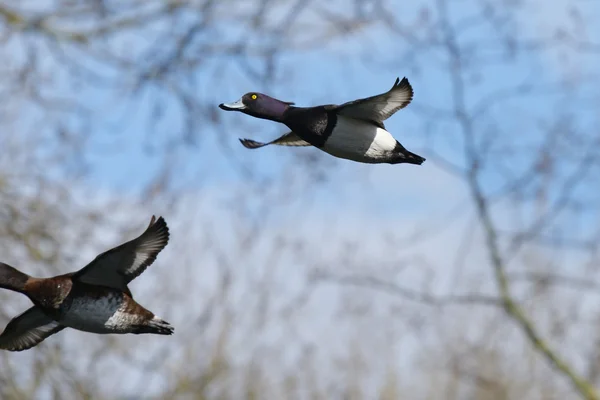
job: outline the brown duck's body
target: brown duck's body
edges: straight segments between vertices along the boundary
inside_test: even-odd
[[[22,293],[29,297],[34,306],[10,322],[0,337],[0,348],[16,351],[24,350],[34,346],[49,336],[67,327],[94,333],[151,333],[168,335],[173,333],[173,327],[133,300],[127,284],[153,262],[157,255],[168,242],[168,229],[162,217],[156,222],[153,216],[150,226],[140,237],[102,254],[80,271],[49,278],[33,278],[4,263],[0,263],[0,287]]]
[[[47,279],[37,279],[33,278],[26,284],[25,289],[36,306],[40,307],[44,312],[62,325],[84,331],[96,333],[161,333],[160,331],[152,332],[152,327],[145,326],[147,322],[153,320],[154,314],[133,300],[131,296],[122,291],[108,287],[86,284],[72,279],[72,273]]]

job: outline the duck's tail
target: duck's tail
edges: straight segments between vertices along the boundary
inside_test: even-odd
[[[392,164],[407,163],[411,164],[420,165],[427,159],[409,151],[405,148],[397,141],[394,150],[396,156],[391,163]]]
[[[167,322],[155,316],[141,327],[137,333],[147,333],[165,335],[172,335],[175,329]]]

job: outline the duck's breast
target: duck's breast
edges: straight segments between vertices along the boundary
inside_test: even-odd
[[[358,161],[370,163],[385,162],[393,152],[396,145],[396,139],[387,131],[371,123],[361,120],[340,116],[338,116],[336,124],[331,134],[321,149],[337,157]]]

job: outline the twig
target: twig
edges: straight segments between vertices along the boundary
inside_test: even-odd
[[[314,281],[319,282],[329,281],[344,285],[373,289],[395,296],[401,297],[405,299],[436,307],[460,304],[476,304],[490,306],[497,306],[501,305],[500,299],[483,294],[473,293],[454,295],[439,296],[412,290],[398,285],[395,283],[381,280],[372,276],[360,275],[356,275],[338,276],[320,272],[312,277]]]

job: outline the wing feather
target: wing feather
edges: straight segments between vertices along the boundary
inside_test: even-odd
[[[0,349],[12,351],[22,351],[34,347],[48,337],[62,330],[66,327],[61,325],[56,321],[47,316],[36,306],[34,306],[11,320],[0,337]]]
[[[243,146],[249,149],[254,149],[263,147],[269,145],[292,146],[311,146],[311,144],[305,141],[292,132],[289,132],[274,140],[269,142],[260,142],[249,139],[239,139]]]
[[[153,216],[147,229],[139,237],[103,253],[98,256],[84,268],[75,273],[73,277],[84,283],[106,286],[123,290],[128,292],[127,284],[139,275],[156,260],[157,256],[168,243],[169,237],[169,230],[165,220],[161,217],[157,220]]]
[[[378,125],[383,128],[383,121],[390,117],[399,110],[407,106],[412,100],[414,93],[411,85],[405,76],[401,81],[398,77],[390,90],[382,94],[345,103],[341,105],[333,107],[339,115],[360,119],[373,121]]]

